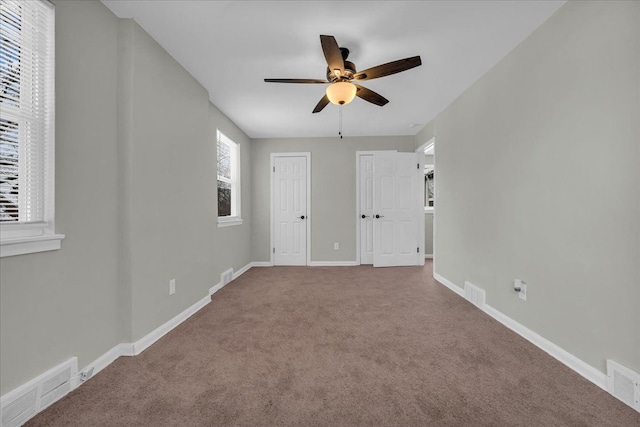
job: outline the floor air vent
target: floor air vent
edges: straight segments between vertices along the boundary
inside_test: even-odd
[[[0,401],[1,412],[0,427],[16,427],[20,426],[44,409],[67,394],[72,390],[74,378],[77,374],[77,358],[74,357],[48,371],[15,390],[4,395]]]
[[[607,391],[617,398],[633,408],[640,413],[640,374],[637,373],[611,360],[607,360]]]
[[[464,289],[464,295],[467,300],[471,302],[479,308],[484,309],[486,294],[484,290],[474,285],[469,282],[465,282]]]
[[[227,270],[221,274],[221,283],[223,286],[229,283],[233,280],[233,269],[229,269]]]

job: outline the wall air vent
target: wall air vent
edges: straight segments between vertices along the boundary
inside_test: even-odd
[[[233,280],[233,269],[229,269],[227,270],[221,274],[221,283],[223,286],[229,283]]]
[[[77,363],[77,358],[73,357],[67,361],[53,368],[18,388],[0,398],[0,427],[19,427],[38,413],[67,394],[76,387],[75,380],[78,372]]]
[[[607,391],[620,400],[633,408],[640,413],[640,374],[637,373],[611,360],[607,360]]]
[[[484,290],[474,285],[467,281],[466,280],[464,287],[464,295],[467,300],[471,302],[480,309],[484,309],[486,297],[486,294]]]

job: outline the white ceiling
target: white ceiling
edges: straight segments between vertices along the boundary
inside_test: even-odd
[[[343,135],[349,136],[392,135],[414,135],[474,82],[538,27],[562,5],[564,1],[232,1],[137,1],[101,0],[117,17],[134,19],[209,91],[210,100],[251,138],[337,136],[339,107],[331,104],[318,114],[310,113],[324,94],[325,85],[286,84],[264,83],[263,78],[326,78],[326,64],[319,41],[319,34],[334,35],[339,45],[351,49],[349,59],[361,70],[406,57],[421,55],[423,66],[397,74],[361,83],[391,101],[382,108],[357,98],[343,109]]]

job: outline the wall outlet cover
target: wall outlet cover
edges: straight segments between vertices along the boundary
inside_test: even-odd
[[[527,297],[527,284],[523,283],[522,283],[520,292],[518,294],[519,298],[525,301],[526,301]]]

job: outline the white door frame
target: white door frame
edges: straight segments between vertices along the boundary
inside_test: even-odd
[[[275,266],[274,241],[274,200],[274,170],[276,157],[306,157],[306,187],[307,192],[306,203],[306,266],[310,265],[311,259],[311,229],[310,225],[311,219],[311,206],[310,202],[311,196],[311,152],[284,152],[280,153],[271,153],[270,156],[270,238],[270,264]]]
[[[433,143],[434,147],[433,161],[434,169],[434,208],[432,214],[433,218],[432,259],[432,269],[435,273],[436,255],[436,214],[438,194],[437,191],[437,173],[435,173],[436,161],[436,152],[435,144],[436,136],[434,135],[416,149],[417,153],[424,153],[425,148]],[[425,228],[424,216],[423,214],[422,227],[422,238],[423,244],[422,246],[424,249],[425,245],[424,236],[425,232],[424,228]],[[423,191],[424,194],[424,188]]]

